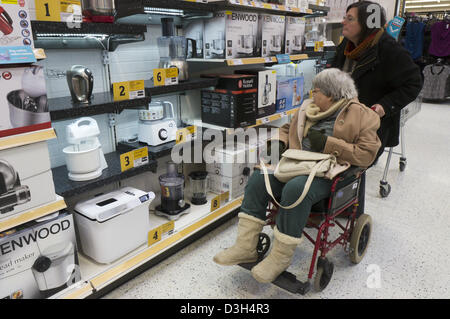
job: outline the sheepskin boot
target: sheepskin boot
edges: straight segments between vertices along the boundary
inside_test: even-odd
[[[284,271],[289,267],[291,260],[296,248],[302,241],[304,237],[298,238],[292,237],[282,233],[275,226],[274,231],[274,242],[271,250],[268,256],[251,269],[252,276],[259,282],[264,283],[269,283],[273,281]]]
[[[213,259],[217,263],[224,266],[240,264],[241,263],[249,263],[257,261],[258,257],[257,250],[256,250],[259,238],[259,235],[265,225],[265,221],[250,215],[241,212],[238,215],[239,219],[238,226],[238,235],[235,244],[231,247],[217,254]]]

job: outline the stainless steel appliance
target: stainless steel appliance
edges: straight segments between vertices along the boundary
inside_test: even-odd
[[[171,161],[167,163],[167,173],[159,176],[159,181],[161,189],[161,205],[156,206],[155,213],[156,215],[163,216],[171,220],[177,220],[180,216],[190,212],[190,205],[184,201],[184,176],[178,173],[176,164]]]
[[[85,18],[89,22],[101,22],[110,23],[114,22],[114,16],[116,11],[115,8],[115,0],[82,0],[82,12]]]
[[[88,68],[81,65],[74,65],[66,73],[67,82],[68,84],[73,101],[79,103],[89,103],[92,94],[94,82],[93,74]]]
[[[13,211],[15,206],[23,204],[29,202],[31,199],[30,191],[29,187],[25,185],[21,185],[20,179],[18,174],[15,170],[13,166],[5,160],[0,160],[0,214],[4,214]]]
[[[188,64],[186,60],[188,53],[188,40],[191,43],[192,57],[197,58],[197,46],[195,40],[181,36],[175,36],[175,31],[173,22],[173,18],[161,18],[162,28],[162,37],[157,38],[158,48],[159,46],[160,59],[159,68],[170,68],[175,67],[178,69],[179,77],[178,76],[179,81],[185,81],[189,79]]]

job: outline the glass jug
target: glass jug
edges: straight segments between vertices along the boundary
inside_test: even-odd
[[[208,181],[208,173],[205,171],[196,171],[189,174],[189,181],[191,197],[191,203],[195,205],[202,205],[207,203]]]

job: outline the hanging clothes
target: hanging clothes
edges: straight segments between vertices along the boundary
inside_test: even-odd
[[[405,47],[411,54],[412,60],[416,60],[422,57],[423,53],[424,35],[425,24],[421,22],[411,22],[407,24],[406,28]]]
[[[439,57],[445,57],[450,56],[450,21],[449,20],[437,22],[431,28],[432,37],[432,41],[429,50],[429,54]]]
[[[439,100],[444,100],[445,98],[450,96],[449,86],[450,74],[450,66],[444,65],[429,65],[425,67],[423,72],[424,76],[424,83],[423,88],[421,93],[422,97],[426,99]]]

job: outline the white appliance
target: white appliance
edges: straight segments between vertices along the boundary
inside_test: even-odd
[[[148,110],[139,111],[138,137],[140,142],[143,142],[151,146],[155,146],[172,141],[175,141],[176,137],[177,127],[174,117],[174,107],[172,103],[168,101],[152,101],[149,105]]]
[[[87,117],[83,117],[74,122],[66,127],[66,138],[70,145],[62,150],[65,155],[69,179],[75,181],[84,181],[94,179],[102,175],[102,171],[108,167],[98,137],[100,133],[97,122],[93,118]]]
[[[75,207],[75,221],[78,228],[81,245],[81,250],[88,256],[99,263],[105,264],[113,262],[146,242],[148,233],[150,229],[149,214],[149,206],[156,195],[152,192],[148,193],[131,187],[126,187],[119,190],[111,192],[77,204]]]
[[[51,246],[42,251],[41,256],[37,258],[32,267],[32,271],[40,291],[43,292],[62,287],[67,284],[69,285],[74,283],[70,279],[75,279],[75,251],[74,246],[70,240],[65,242],[61,242]]]

